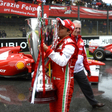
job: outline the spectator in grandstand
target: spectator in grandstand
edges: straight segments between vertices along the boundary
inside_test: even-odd
[[[87,2],[87,7],[92,8],[92,3]]]
[[[26,37],[26,29],[24,28],[22,29],[23,35],[23,37]]]
[[[50,28],[47,28],[45,34],[45,41],[44,39],[45,44],[49,46],[50,45],[49,42],[50,42],[49,39],[50,34],[49,29]]]
[[[55,0],[52,0],[52,4],[55,4]]]
[[[87,7],[87,3],[86,1],[84,6]]]
[[[7,34],[6,34],[5,30],[3,30],[1,36],[3,37],[1,38],[6,38]]]
[[[62,3],[61,0],[56,0],[56,4],[61,4]]]
[[[88,29],[89,28],[89,30],[88,30],[90,34],[91,33],[92,33],[93,26],[92,21],[90,21]]]
[[[24,27],[19,29],[21,30],[19,31],[22,31],[22,37],[26,37],[26,29]]]
[[[46,5],[48,5],[52,4],[52,0],[46,0]]]
[[[69,6],[70,5],[70,1],[68,0],[66,0],[65,4]]]
[[[53,31],[53,29],[51,28],[47,28],[45,33],[45,37],[44,41],[47,46],[48,44],[48,46],[52,44]]]
[[[70,4],[73,5],[75,4],[75,0],[70,0]]]

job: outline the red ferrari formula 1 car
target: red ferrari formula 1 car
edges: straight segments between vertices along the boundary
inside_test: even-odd
[[[88,58],[88,62],[90,67],[91,75],[91,77],[89,77],[86,70],[85,71],[85,72],[90,83],[98,83],[99,81],[100,70],[100,66],[104,65],[106,64],[100,61],[89,59]]]
[[[16,46],[18,47],[4,47],[0,48],[0,75],[1,77],[12,78],[22,77],[31,78],[31,73],[33,73],[35,65],[35,64],[34,60],[30,54],[25,54],[21,52],[21,50],[20,46]],[[99,70],[96,68],[100,68],[98,66],[102,65],[106,65],[104,63],[99,61],[88,59],[88,62],[90,66],[92,73],[92,77],[88,77],[89,81],[92,82],[98,82],[99,74]]]
[[[31,55],[29,54],[25,54],[21,52],[20,53],[21,49],[20,46],[16,46],[18,47],[4,47],[0,48],[0,76],[3,77],[9,78],[24,77],[29,78],[31,77],[31,73],[33,70],[34,64],[35,64],[33,59]]]
[[[107,58],[112,58],[112,44],[107,45],[105,46],[101,46],[101,44],[98,44],[101,42],[98,40],[95,41],[94,39],[94,41],[90,41],[89,44],[89,54],[94,56],[92,57],[96,60],[97,60],[101,61],[106,59]]]

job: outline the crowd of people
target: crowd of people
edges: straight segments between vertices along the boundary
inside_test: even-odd
[[[90,8],[102,10],[106,10],[107,9],[107,5],[106,4],[101,1],[103,0],[46,0],[45,4],[48,5],[63,5],[61,6],[74,5],[75,6],[79,4],[81,6]],[[110,10],[112,10],[112,6],[110,4],[109,9]]]
[[[52,4],[50,3],[55,4],[57,4],[66,5],[64,6],[68,5],[72,5],[76,6],[79,5],[85,7],[96,9],[102,10],[106,10],[107,8],[106,4],[101,1],[103,0],[79,0],[81,1],[75,0],[65,0],[67,1],[63,0],[51,0],[53,1],[48,3]],[[112,6],[110,4],[109,9],[110,10],[112,10]]]
[[[45,5],[56,5],[65,6],[74,5],[75,6],[79,4],[81,6],[90,8],[102,10],[106,10],[107,9],[107,5],[106,4],[101,1],[103,0],[43,0]],[[15,0],[17,3],[19,1],[31,3],[37,4],[42,0]],[[112,10],[112,6],[110,4],[109,9],[110,10]]]

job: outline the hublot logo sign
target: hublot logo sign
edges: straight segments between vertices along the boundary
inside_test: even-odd
[[[26,39],[8,39],[4,38],[6,39],[0,39],[0,47],[9,47],[20,46],[22,49],[22,51],[29,51],[27,41]]]
[[[10,47],[19,46],[23,49],[25,49],[27,47],[27,43],[25,42],[21,42],[20,45],[17,41],[16,43],[12,42],[6,43],[8,42],[4,43],[0,43],[1,47],[5,47],[3,46],[7,47]]]

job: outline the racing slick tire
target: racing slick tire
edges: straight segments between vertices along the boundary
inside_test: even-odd
[[[93,58],[96,60],[100,61],[105,60],[106,53],[105,52],[103,49],[99,48],[100,49],[96,49],[93,54]]]

